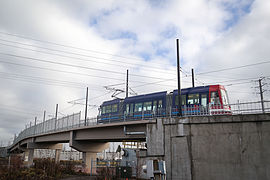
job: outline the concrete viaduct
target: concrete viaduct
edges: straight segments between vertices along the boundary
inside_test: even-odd
[[[33,163],[33,159],[34,149],[56,149],[56,161],[59,161],[60,153],[63,145],[59,143],[69,143],[70,147],[71,147],[83,153],[87,172],[90,172],[91,166],[91,158],[92,160],[96,159],[96,154],[109,147],[109,142],[120,142],[126,140],[135,140],[146,141],[146,125],[151,122],[148,120],[141,120],[139,121],[131,121],[96,125],[76,127],[71,129],[58,131],[49,133],[45,133],[31,136],[25,138],[21,140],[9,147],[9,151],[12,153],[19,153],[24,152],[27,163],[29,166]]]
[[[147,176],[140,167],[150,160],[158,159],[166,161],[166,175],[167,179],[180,180],[212,180],[216,179],[227,180],[243,180],[241,179],[253,180],[270,179],[270,113],[263,114],[227,115],[187,117],[168,117],[156,118],[149,120],[131,121],[80,127],[49,133],[45,133],[21,139],[9,147],[10,152],[16,152],[25,151],[28,156],[29,163],[31,163],[33,158],[33,149],[38,148],[49,148],[60,149],[59,143],[69,143],[71,147],[84,152],[86,161],[87,168],[91,168],[90,159],[96,157],[96,153],[108,147],[108,142],[112,142],[126,140],[142,140],[147,142],[147,151],[138,151],[138,178],[147,178]]]

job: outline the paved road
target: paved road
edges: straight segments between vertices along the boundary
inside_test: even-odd
[[[97,178],[93,176],[70,176],[72,177],[67,177],[60,180],[96,180]]]

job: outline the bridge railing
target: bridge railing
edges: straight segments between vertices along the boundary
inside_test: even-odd
[[[13,143],[16,143],[25,138],[30,137],[35,135],[39,135],[49,133],[61,131],[71,129],[80,126],[81,112],[77,113],[60,118],[56,120],[55,118],[50,119],[35,125],[28,127],[26,127],[21,133],[20,132],[16,138],[15,138]]]
[[[134,112],[131,114],[114,114],[106,116],[103,115],[92,118],[87,118],[87,121],[81,119],[81,112],[63,117],[56,120],[53,118],[40,123],[29,127],[25,129],[15,138],[13,143],[16,143],[25,138],[31,136],[44,134],[62,131],[71,129],[82,126],[91,126],[96,125],[102,123],[109,123],[122,121],[145,120],[150,120],[159,117],[172,117],[178,115],[178,109],[176,108],[167,109],[161,108],[154,111],[148,111]],[[270,113],[270,101],[264,101],[263,104],[260,100],[255,102],[239,102],[234,104],[226,105],[212,105],[210,104],[206,106],[198,105],[188,105],[182,106],[182,116],[186,117],[191,116],[221,115],[247,114],[254,113]]]

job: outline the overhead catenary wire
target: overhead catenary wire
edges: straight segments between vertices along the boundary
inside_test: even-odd
[[[64,47],[76,49],[85,51],[94,52],[102,54],[105,54],[118,57],[122,57],[127,59],[131,59],[130,57],[126,57],[113,54],[101,52],[99,51],[95,51],[87,49],[77,47],[73,46],[65,45],[58,43],[42,40],[29,37],[28,37],[21,35],[15,34],[4,32],[0,32],[0,34],[5,34],[3,35],[11,36],[28,40],[30,40],[45,43],[59,46]],[[270,61],[266,61],[266,62],[257,63],[246,65],[235,67],[234,67],[223,69],[212,71],[198,73],[195,75],[201,75],[211,73],[223,71],[236,69],[256,65],[267,63],[269,63]],[[139,59],[140,61],[138,62],[144,61],[143,59]],[[136,57],[135,59],[137,59]]]
[[[53,82],[48,81],[50,82],[45,82],[44,80],[38,79],[26,79],[25,77],[15,76],[9,76],[9,77],[6,75],[0,75],[0,78],[5,79],[14,80],[19,81],[28,82],[41,85],[47,85],[56,86],[67,87],[83,89],[89,84],[83,84],[79,85],[71,84],[63,82],[59,82],[51,81]],[[100,89],[95,89],[91,88],[91,90],[96,91],[100,91]]]
[[[74,72],[70,71],[66,71],[57,69],[53,69],[49,68],[41,67],[30,65],[16,63],[3,61],[0,60],[0,63],[2,63],[14,65],[27,67],[32,68],[45,70],[57,72],[64,73],[74,74],[77,75],[88,76],[98,78],[109,79],[121,81],[124,81],[124,79],[115,78],[104,76],[91,75],[89,74]],[[154,84],[162,86],[167,86],[169,85],[159,84],[157,83],[169,81],[173,81],[176,79],[174,78],[172,79],[168,79],[160,81],[154,82],[149,82],[149,83],[141,81],[133,80],[128,80],[131,82],[143,83],[143,85],[133,87],[135,88],[138,87],[142,87],[142,86],[150,84]],[[188,81],[184,81],[182,82],[186,82]],[[125,83],[120,83],[123,84]]]
[[[15,106],[13,106],[5,104],[0,104],[0,109],[2,105],[2,107],[4,107],[8,108],[12,108],[21,110],[30,111],[33,113],[43,113],[43,111],[41,110],[32,109],[23,107]],[[47,112],[50,113],[52,112]]]
[[[208,84],[215,84],[229,82],[239,81],[248,80],[254,80],[259,78],[261,77],[250,77],[252,78],[248,78],[236,79],[224,81],[213,82],[211,83],[205,83]],[[264,76],[266,77],[270,77],[270,76]]]
[[[104,52],[93,50],[77,47],[69,45],[66,45],[54,42],[47,41],[34,38],[30,37],[27,37],[22,35],[14,34],[5,32],[1,32],[0,30],[0,34],[4,34],[10,36],[21,38],[23,39],[35,41],[48,44],[54,45],[62,47],[70,48],[84,51],[89,52],[93,52],[95,53],[108,55],[122,58],[126,59],[130,59],[137,60],[139,62],[143,61],[145,60],[141,58],[127,57],[115,54]],[[161,64],[159,65],[163,65],[165,64]]]
[[[105,76],[101,76],[88,74],[75,72],[71,71],[68,71],[57,69],[48,68],[36,66],[23,64],[16,63],[10,62],[8,62],[0,60],[0,63],[9,64],[17,66],[21,66],[29,68],[38,69],[46,70],[60,73],[65,73],[77,75],[86,76],[97,78],[106,79],[110,79],[120,81],[124,81],[124,79],[116,78]],[[144,84],[148,82],[135,80],[130,80],[130,82],[140,83],[144,83]],[[156,84],[161,86],[164,84]],[[170,81],[174,80],[175,79],[171,79]]]
[[[53,79],[40,77],[34,76],[30,76],[21,74],[9,73],[4,72],[0,72],[0,78],[4,79],[8,79],[20,81],[35,83],[49,85],[60,86],[77,88],[81,89],[87,86],[89,86],[93,87],[93,85],[88,84],[84,83],[80,83],[72,81],[66,81]],[[100,89],[95,89],[91,88],[91,90],[98,91],[100,91]],[[103,88],[103,86],[95,85],[95,87],[98,87]],[[165,86],[167,85],[158,84],[157,85]],[[123,84],[125,83],[120,83]]]
[[[96,68],[92,68],[92,67],[78,65],[65,63],[52,61],[51,60],[47,60],[38,58],[36,58],[25,56],[16,55],[7,53],[0,52],[1,56],[2,55],[13,57],[24,59],[30,60],[33,61],[37,61],[45,63],[56,64],[58,65],[71,67],[85,69],[97,71],[104,72],[112,73],[117,74],[125,75],[125,73],[123,73],[115,71],[108,70]],[[157,79],[161,79],[166,80],[162,78],[155,77],[149,76],[140,75],[134,74],[130,74],[130,76],[142,77],[146,78]],[[167,80],[171,80],[170,79],[166,79]]]
[[[9,44],[0,43],[0,45],[8,46],[10,47],[27,50],[37,52],[51,55],[55,55],[61,57],[69,58],[72,59],[76,59],[81,61],[92,62],[96,63],[109,65],[128,68],[132,67],[123,65],[123,63],[125,64],[129,64],[134,66],[141,65],[137,63],[137,64],[126,62],[121,61],[113,59],[104,58],[86,55],[72,52],[59,50],[48,48],[38,46],[34,46],[34,45],[17,42],[6,40],[0,39],[0,41],[5,41],[20,44],[27,46],[35,47],[36,48],[40,48],[52,51],[60,52],[79,56],[83,56],[88,58],[99,59],[106,61],[110,61],[122,63],[122,64],[108,63],[97,61],[88,59],[78,58],[80,57],[69,56],[61,54],[59,54],[37,50],[38,49],[31,49],[23,47],[11,45]],[[167,74],[171,74],[174,75],[174,73],[172,73],[168,72],[168,70],[163,69],[151,66],[144,65],[139,68],[146,69],[153,69],[150,71],[158,72],[162,71],[166,71],[167,73]],[[158,70],[155,70],[156,69]]]
[[[22,79],[26,78],[24,79],[34,80],[46,82],[58,83],[67,84],[80,86],[84,86],[86,84],[76,82],[68,81],[59,80],[47,78],[39,77],[35,76],[31,76],[19,74],[12,73],[0,72],[0,75],[3,75],[11,77],[20,78]]]
[[[198,73],[195,75],[201,75],[206,74],[219,72],[224,71],[233,70],[243,68],[254,66],[259,65],[266,64],[270,63],[270,61],[263,61],[265,62],[261,62],[249,64],[240,66],[238,66],[227,68],[216,70],[204,72]]]
[[[244,84],[253,83],[252,81],[250,81],[246,82],[234,83],[223,85],[225,86],[229,86],[240,85]]]
[[[33,116],[34,115],[40,114],[38,113],[34,113],[22,111],[14,108],[4,107],[0,107],[0,109],[4,109],[8,111],[12,111],[14,113],[21,113]],[[3,112],[4,111],[0,111],[2,114]]]

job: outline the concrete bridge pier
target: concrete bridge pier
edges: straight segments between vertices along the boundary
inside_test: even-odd
[[[60,162],[60,158],[61,150],[63,149],[55,149],[55,163],[59,163]]]
[[[34,151],[34,149],[26,149],[24,152],[24,157],[25,165],[29,167],[32,165],[33,165]]]
[[[79,141],[75,140],[75,135],[74,131],[71,131],[70,134],[70,139],[69,146],[81,152],[83,152],[83,160],[86,166],[86,173],[92,174],[96,174],[96,168],[95,168],[97,153],[102,152],[104,149],[109,148],[109,143],[105,142],[101,142],[85,141]]]
[[[94,174],[96,174],[96,170],[95,166],[96,162],[97,154],[96,152],[83,152],[83,160],[86,166],[86,169],[87,173]]]
[[[99,142],[75,142],[73,141],[72,145],[70,142],[70,147],[71,147],[81,152],[83,152],[83,160],[86,166],[86,173],[92,174],[96,174],[96,161],[97,153],[102,152],[104,149],[109,148],[109,143]]]
[[[27,148],[24,149],[24,161],[26,161],[26,165],[29,166],[33,165],[34,151],[36,149],[54,149],[55,151],[55,163],[61,162],[60,161],[60,155],[62,148],[62,144],[48,143],[42,143],[28,142],[27,144]]]

